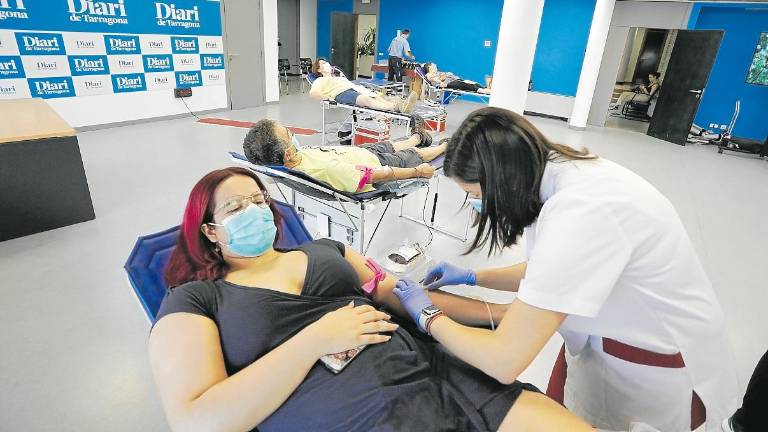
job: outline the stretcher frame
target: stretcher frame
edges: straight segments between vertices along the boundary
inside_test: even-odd
[[[399,217],[419,224],[427,228],[463,242],[467,241],[471,218],[468,218],[463,233],[454,233],[435,225],[435,213],[439,194],[434,195],[430,221],[420,220],[404,213],[404,197],[416,190],[427,187],[429,179],[418,179],[400,180],[392,182],[398,188],[391,190],[381,189],[355,194],[340,191],[323,182],[312,179],[310,177],[274,167],[252,164],[243,156],[234,152],[229,152],[232,161],[273,180],[276,187],[285,201],[295,206],[297,193],[319,204],[343,213],[350,225],[330,220],[331,224],[347,229],[348,244],[353,244],[351,240],[356,232],[360,234],[358,253],[366,254],[393,200],[400,199]],[[366,206],[383,202],[388,202],[369,238],[365,235]],[[302,207],[295,207],[300,216],[307,215],[315,217],[318,215],[307,212]],[[281,185],[290,189],[291,200],[289,200]],[[350,212],[349,206],[358,208],[357,215]],[[436,188],[439,189],[439,174],[436,178]]]
[[[436,105],[442,106],[445,105],[445,93],[449,93],[447,98],[448,102],[452,101],[461,96],[473,96],[478,98],[483,103],[489,103],[491,94],[480,93],[476,92],[470,92],[456,89],[444,88],[434,84],[427,78],[423,68],[418,67],[414,70],[422,80],[424,84],[423,91],[425,93],[425,99],[430,101],[435,100],[432,96],[435,95],[436,99]]]

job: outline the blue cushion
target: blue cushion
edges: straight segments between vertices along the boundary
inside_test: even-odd
[[[134,290],[150,320],[154,322],[157,313],[167,288],[164,278],[164,271],[172,252],[176,246],[180,228],[176,226],[157,233],[139,237],[124,267]],[[281,237],[275,247],[284,248],[292,248],[312,240],[311,236],[293,207],[277,200],[273,200],[282,220],[280,227]]]

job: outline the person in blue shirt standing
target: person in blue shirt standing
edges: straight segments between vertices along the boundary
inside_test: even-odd
[[[388,74],[388,80],[391,81],[402,82],[403,66],[403,58],[410,57],[413,61],[415,58],[411,52],[408,40],[410,33],[410,29],[403,29],[397,37],[393,38],[388,49],[388,65],[389,69]]]

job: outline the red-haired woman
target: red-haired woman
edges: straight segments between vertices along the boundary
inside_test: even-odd
[[[178,244],[167,269],[168,292],[162,304],[149,341],[151,364],[169,423],[174,431],[245,431],[257,428],[262,431],[387,430],[492,430],[519,426],[521,430],[592,430],[588,426],[527,384],[503,385],[389,321],[390,317],[373,306],[385,306],[396,312],[404,311],[392,291],[397,281],[390,275],[380,273],[359,254],[332,240],[317,240],[290,250],[274,250],[277,214],[263,185],[253,173],[241,168],[228,168],[209,173],[194,186],[187,203]],[[456,320],[475,325],[487,323],[487,309],[482,303],[441,293],[430,293],[431,299]],[[331,353],[359,354],[336,375],[317,361]],[[501,317],[505,308],[494,304],[493,314]]]

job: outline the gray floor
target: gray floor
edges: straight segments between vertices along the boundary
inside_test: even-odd
[[[94,221],[0,243],[0,304],[4,305],[0,320],[0,348],[0,431],[167,431],[148,367],[146,347],[149,325],[127,282],[122,266],[137,236],[178,224],[190,186],[209,170],[229,165],[225,152],[240,149],[244,129],[196,124],[191,118],[81,133],[81,149],[97,215]],[[551,139],[574,146],[587,146],[594,152],[625,165],[647,178],[672,200],[682,217],[726,311],[743,388],[759,356],[768,348],[768,319],[763,311],[768,303],[768,226],[765,222],[768,211],[768,162],[739,156],[722,156],[710,147],[680,147],[636,133],[609,128],[591,128],[579,133],[554,120],[531,118]],[[304,95],[290,95],[280,105],[220,114],[219,116],[248,121],[271,116],[292,125],[320,128],[320,107]],[[438,234],[430,248],[430,254],[469,266],[509,264],[524,259],[520,247],[488,260],[483,253],[460,258],[464,245]],[[396,218],[394,212],[388,216],[385,234],[373,242],[370,254],[377,255],[408,237],[411,241],[427,238],[423,227]],[[441,183],[441,218],[447,226],[460,225],[459,193],[448,181]],[[544,387],[559,343],[555,338],[524,375],[524,379]],[[449,126],[454,129],[465,115],[479,105],[460,103],[449,106]]]

